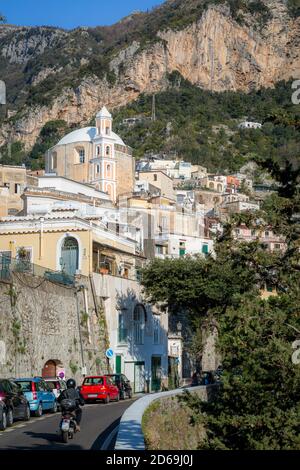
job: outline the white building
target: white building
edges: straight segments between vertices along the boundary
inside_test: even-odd
[[[241,129],[260,129],[262,128],[262,124],[258,122],[248,121],[243,121],[237,126]]]
[[[103,276],[99,274],[93,274],[97,297],[102,297],[109,334],[109,343],[114,352],[114,358],[109,362],[114,373],[124,373],[131,382],[135,393],[159,390],[163,384],[167,385],[168,369],[168,315],[152,309],[146,304],[141,291],[141,285],[137,282],[112,276]]]

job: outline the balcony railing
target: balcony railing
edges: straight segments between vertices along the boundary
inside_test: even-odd
[[[10,280],[13,273],[29,274],[33,276],[37,276],[45,279],[51,282],[69,286],[73,286],[75,282],[75,277],[63,272],[55,271],[49,269],[32,263],[28,260],[24,259],[17,259],[11,258],[7,256],[0,255],[0,280]]]

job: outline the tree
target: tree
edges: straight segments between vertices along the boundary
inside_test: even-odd
[[[6,17],[0,13],[0,23],[5,23],[6,21]]]
[[[201,420],[206,427],[206,439],[199,443],[199,448],[244,450],[249,449],[300,449],[299,423],[300,409],[300,367],[292,362],[292,344],[300,333],[300,249],[300,200],[297,169],[292,169],[289,165],[281,166],[273,159],[268,159],[262,164],[279,182],[279,192],[266,200],[260,214],[254,216],[250,214],[235,215],[225,227],[222,236],[216,241],[216,258],[155,261],[144,270],[143,283],[151,301],[157,299],[168,302],[172,309],[186,306],[193,324],[197,325],[209,318],[214,318],[218,326],[219,335],[218,348],[223,360],[223,381],[212,402],[204,404],[197,398],[188,395],[185,399],[194,411],[194,422]],[[271,253],[263,249],[259,241],[248,243],[237,243],[232,237],[233,229],[242,223],[251,228],[258,228],[271,223],[274,230],[286,236],[287,246],[285,252]],[[270,285],[277,290],[277,294],[263,299],[260,292],[265,285]]]

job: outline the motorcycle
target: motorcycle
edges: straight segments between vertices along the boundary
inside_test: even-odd
[[[62,418],[60,424],[60,431],[63,443],[68,443],[68,439],[73,439],[76,432],[76,417],[73,413],[76,407],[76,403],[72,400],[66,399],[61,401]]]

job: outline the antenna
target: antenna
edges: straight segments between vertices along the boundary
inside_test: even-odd
[[[156,121],[156,96],[157,95],[153,94],[152,101],[152,120],[153,122]]]

